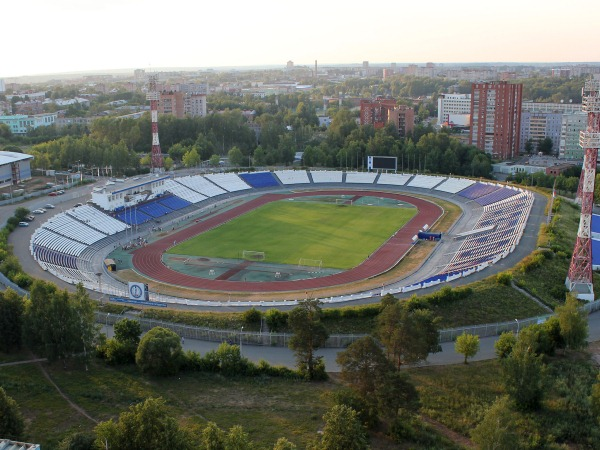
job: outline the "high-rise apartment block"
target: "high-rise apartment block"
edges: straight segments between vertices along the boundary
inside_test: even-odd
[[[182,118],[186,116],[197,117],[204,117],[207,113],[207,100],[206,89],[203,84],[201,92],[192,89],[194,85],[178,85],[179,89],[174,91],[164,91],[160,93],[159,109],[159,113],[164,114],[171,114],[178,118]]]
[[[552,153],[558,153],[561,132],[562,114],[557,112],[537,112],[523,111],[521,116],[520,135],[520,152],[524,152],[526,142],[531,140],[534,145],[534,149],[538,142],[546,138],[550,138],[553,143]]]
[[[453,126],[468,127],[470,124],[471,100],[471,94],[441,94],[438,98],[438,120],[437,122],[439,126],[446,125],[451,127]]]
[[[471,87],[471,128],[469,138],[470,143],[495,158],[503,160],[512,158],[518,154],[520,143],[520,130],[522,95],[523,84],[510,84],[504,81],[487,83],[473,83]]]
[[[584,151],[580,144],[580,132],[586,130],[588,123],[588,114],[584,112],[577,112],[579,113],[565,114],[562,116],[560,140],[559,145],[559,157],[563,159],[573,159],[582,160],[584,156]]]

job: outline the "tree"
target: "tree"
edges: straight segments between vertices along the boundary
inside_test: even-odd
[[[455,351],[460,354],[464,354],[464,364],[468,364],[468,358],[474,357],[478,352],[480,347],[480,343],[479,336],[475,335],[467,334],[466,332],[459,336],[458,336],[455,342]]]
[[[253,447],[252,443],[249,438],[248,433],[245,433],[240,425],[234,425],[229,431],[225,439],[225,450],[251,450]]]
[[[516,429],[517,420],[510,408],[510,401],[507,396],[496,399],[486,412],[482,422],[470,433],[473,440],[481,450],[508,450],[520,448],[519,438]]]
[[[545,369],[541,355],[536,355],[534,350],[525,342],[519,339],[513,349],[510,355],[502,360],[502,375],[506,391],[515,402],[518,407],[525,410],[533,410],[538,408],[542,398],[544,385]]]
[[[557,307],[556,312],[560,326],[560,332],[565,342],[566,348],[577,350],[583,348],[587,345],[588,329],[588,325],[587,316],[585,312],[579,309],[578,301],[574,295],[570,293],[567,296],[565,304]]]
[[[501,359],[508,357],[511,353],[513,348],[518,340],[513,333],[509,331],[502,333],[497,340],[494,345],[496,356]]]
[[[419,407],[419,395],[414,385],[406,372],[393,370],[395,371],[388,371],[383,378],[382,382],[377,388],[375,395],[377,400],[379,413],[388,418],[393,418],[397,415],[399,410],[415,412]]]
[[[102,422],[95,427],[96,437],[96,448],[117,448],[133,450],[142,450],[152,448],[166,448],[193,449],[189,436],[180,429],[176,419],[171,416],[163,398],[148,398],[144,402],[131,406],[127,411],[120,414],[117,423],[111,419],[106,422]]]
[[[411,309],[407,304],[395,303],[385,307],[377,319],[377,333],[387,352],[388,356],[399,369],[404,364],[412,364],[426,359],[429,353],[441,351],[437,326],[437,321],[429,310],[421,309]]]
[[[295,353],[298,368],[303,375],[310,380],[317,379],[317,373],[320,377],[325,376],[324,370],[318,374],[318,369],[322,364],[322,358],[315,355],[316,350],[322,346],[329,337],[328,333],[321,321],[321,311],[319,299],[307,299],[299,303],[299,306],[290,311],[288,318],[288,323],[293,333],[288,345]]]
[[[189,150],[183,155],[182,162],[185,166],[189,168],[192,167],[196,167],[200,162],[200,157],[197,152],[195,148],[193,148]]]
[[[360,395],[364,399],[372,398],[377,388],[381,383],[387,372],[393,369],[389,361],[375,340],[371,336],[366,336],[354,342],[342,352],[338,353],[336,361],[341,368],[340,378]]]
[[[176,333],[168,329],[161,327],[155,327],[148,332],[140,341],[136,354],[135,361],[142,371],[150,374],[163,376],[172,375],[178,372],[183,358],[183,355],[180,338]]]
[[[543,139],[540,139],[537,145],[537,151],[542,153],[546,155],[548,155],[552,153],[553,143],[552,139],[549,137],[547,137]]]
[[[241,166],[244,162],[244,156],[241,151],[238,147],[234,146],[229,150],[228,155],[229,163],[232,165]]]
[[[218,167],[220,163],[220,159],[219,155],[215,154],[213,154],[210,158],[210,163],[211,167]]]
[[[225,450],[225,433],[213,422],[209,422],[202,432],[201,439],[203,446],[203,450]]]
[[[134,363],[137,349],[140,341],[141,329],[139,321],[126,318],[115,323],[114,328],[115,337],[107,341],[106,348],[106,359],[109,364],[125,364]]]
[[[6,353],[15,348],[20,348],[22,341],[22,335],[24,308],[24,303],[22,298],[12,289],[8,288],[2,294],[0,291],[0,330],[2,330],[2,339],[0,339],[0,351]]]
[[[24,334],[29,345],[37,351],[43,354],[50,360],[62,360],[64,364],[67,359],[75,354],[82,353],[88,357],[87,349],[90,349],[97,333],[94,315],[94,306],[87,293],[81,284],[77,285],[76,293],[70,294],[66,290],[58,291],[55,285],[41,281],[35,281],[32,286],[29,300],[26,304],[25,311]]]
[[[329,450],[363,450],[368,448],[367,436],[363,427],[359,422],[357,413],[351,408],[345,405],[336,405],[324,415],[325,425],[323,429],[322,440],[322,448]]]
[[[525,152],[529,155],[531,155],[533,152],[534,147],[532,139],[530,139],[526,141],[524,147]]]
[[[24,430],[24,420],[17,404],[13,398],[7,395],[4,389],[0,386],[0,436],[14,440],[19,440],[22,438]]]

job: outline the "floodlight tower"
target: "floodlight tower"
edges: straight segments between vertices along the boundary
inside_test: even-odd
[[[149,75],[149,84],[146,99],[150,101],[151,113],[152,144],[151,155],[151,162],[152,172],[158,173],[163,171],[163,161],[161,149],[159,141],[158,130],[158,108],[159,94],[157,91],[158,74]]]
[[[575,292],[578,298],[590,301],[594,300],[592,273],[591,223],[594,196],[595,178],[598,153],[600,146],[600,79],[593,79],[585,82],[582,92],[582,110],[588,113],[588,121],[586,130],[580,132],[580,144],[584,150],[583,170],[579,187],[581,207],[581,217],[576,242],[567,278],[565,283],[569,291]]]

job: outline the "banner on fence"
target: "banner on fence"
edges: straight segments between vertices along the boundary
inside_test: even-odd
[[[112,301],[122,303],[127,303],[144,305],[148,306],[167,307],[167,303],[141,300],[135,300],[122,297],[109,296],[111,297],[109,297],[110,301]]]

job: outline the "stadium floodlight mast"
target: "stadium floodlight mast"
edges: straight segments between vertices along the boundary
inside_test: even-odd
[[[579,299],[590,301],[594,300],[592,272],[591,220],[592,216],[596,169],[598,153],[600,146],[600,80],[592,79],[585,82],[582,92],[582,111],[588,113],[588,122],[586,130],[580,132],[580,145],[584,151],[583,168],[580,180],[578,195],[581,205],[581,217],[575,245],[569,270],[565,283],[568,290],[575,293]]]

